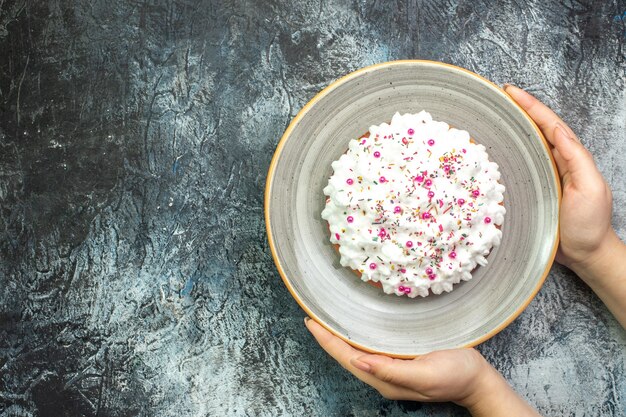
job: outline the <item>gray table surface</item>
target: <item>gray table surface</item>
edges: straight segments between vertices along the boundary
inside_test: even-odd
[[[388,401],[343,370],[317,346],[302,324],[304,315],[281,282],[270,256],[263,219],[263,193],[269,160],[287,123],[316,92],[345,73],[373,63],[406,58],[434,59],[466,67],[500,84],[509,82],[528,88],[562,115],[592,152],[614,192],[614,225],[622,239],[626,236],[626,1],[454,1],[416,0],[380,1],[302,0],[234,1],[0,0],[0,416],[465,416],[466,411],[451,404],[426,404]],[[618,416],[626,412],[626,334],[593,293],[566,269],[555,265],[541,291],[523,314],[506,329],[478,348],[526,399],[547,416]]]

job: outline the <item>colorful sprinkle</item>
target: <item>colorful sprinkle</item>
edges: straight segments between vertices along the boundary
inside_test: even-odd
[[[431,267],[427,267],[425,271],[427,275],[432,275],[433,273],[433,269]]]
[[[375,151],[373,155],[375,158],[379,158],[381,155],[379,151]]]
[[[466,202],[463,198],[459,198],[457,201],[458,205],[461,206]]]
[[[488,224],[491,223],[492,219],[489,217],[485,217],[484,219],[484,223]]]
[[[405,244],[405,246],[409,248],[413,247],[413,242],[410,240],[408,240]]]
[[[421,182],[425,181],[424,180],[424,176],[423,175],[419,175],[415,177],[414,181]]]
[[[433,146],[435,143],[434,139],[429,139],[427,143],[428,143],[429,146]]]
[[[396,206],[394,209],[394,213],[396,213],[397,214],[402,212],[402,208],[400,206]]]
[[[369,267],[371,270],[375,270],[377,268],[377,264],[375,263],[371,263],[370,262]]]
[[[455,259],[457,255],[455,251],[453,251],[449,253],[449,256],[451,259]]]
[[[478,197],[480,195],[480,191],[477,189],[472,191],[472,195],[475,197]]]
[[[352,178],[348,178],[346,181],[347,184],[349,185],[353,185],[354,181]]]
[[[429,198],[433,198],[435,195],[436,194],[432,191],[429,191],[427,195],[428,195]]]
[[[346,220],[347,220],[348,223],[352,223],[354,220],[353,216],[348,216]]]
[[[340,235],[337,233],[335,233],[335,236],[336,240],[340,240]]]
[[[431,214],[428,212],[424,212],[422,215],[422,219],[426,220],[427,219],[431,218]]]
[[[379,179],[380,184],[381,183],[383,183],[387,182],[386,178],[383,176],[382,175]]]
[[[413,135],[415,132],[416,131],[412,128],[409,128],[407,132],[408,132],[409,135]]]
[[[427,179],[424,183],[424,184],[426,187],[430,187],[432,185],[432,181],[431,179]]]

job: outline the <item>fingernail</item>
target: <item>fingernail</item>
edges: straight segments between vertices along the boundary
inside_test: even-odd
[[[507,88],[512,86],[512,85],[508,83],[504,83],[503,85],[503,89],[506,90]]]
[[[309,317],[305,317],[304,320],[305,326],[307,324],[310,319]]]
[[[368,364],[357,359],[351,359],[351,364],[358,369],[368,373],[371,372],[371,366]]]
[[[559,130],[561,134],[570,140],[574,140],[564,128],[558,121],[556,124],[556,128]]]

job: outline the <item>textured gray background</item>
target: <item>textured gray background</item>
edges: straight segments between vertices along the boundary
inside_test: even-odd
[[[614,224],[622,238],[626,237],[626,18],[626,1],[522,1],[512,2],[416,0],[396,1],[286,0],[260,1],[0,1],[0,416],[223,416],[334,416],[464,416],[467,412],[450,404],[422,404],[387,401],[345,372],[322,352],[302,325],[303,314],[280,281],[269,252],[263,222],[263,187],[271,155],[290,119],[317,91],[343,74],[369,64],[401,58],[433,59],[460,65],[500,83],[509,82],[526,87],[562,114],[594,154],[615,195]],[[626,334],[598,300],[573,274],[556,265],[538,296],[512,325],[478,348],[525,397],[545,415],[588,416],[623,416],[626,408]]]

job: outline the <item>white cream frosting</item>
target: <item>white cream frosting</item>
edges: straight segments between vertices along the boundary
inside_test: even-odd
[[[395,114],[390,123],[370,127],[369,136],[351,140],[347,152],[331,165],[334,171],[324,191],[328,201],[321,217],[329,223],[331,244],[339,244],[340,264],[358,271],[364,281],[380,282],[385,293],[415,297],[428,295],[430,290],[436,294],[452,290],[454,284],[471,279],[471,273],[478,265],[486,266],[488,253],[501,242],[501,230],[497,227],[503,224],[505,210],[502,204],[505,187],[498,182],[500,175],[498,164],[489,161],[485,146],[471,142],[469,132],[449,127],[448,123],[433,121],[429,113],[423,111],[417,114]]]

